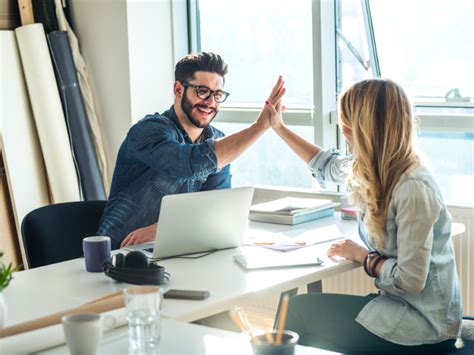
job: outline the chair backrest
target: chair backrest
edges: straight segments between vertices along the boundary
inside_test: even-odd
[[[28,267],[33,268],[81,257],[83,255],[82,246],[82,238],[95,235],[98,228],[102,216],[106,201],[81,201],[79,202],[72,202],[55,204],[41,207],[30,212],[23,219],[21,228],[23,241]]]

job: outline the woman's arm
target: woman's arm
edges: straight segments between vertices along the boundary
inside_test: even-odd
[[[302,160],[306,162],[313,175],[318,181],[321,186],[325,187],[325,181],[329,181],[337,183],[345,183],[350,170],[351,162],[351,157],[345,156],[340,152],[333,148],[329,149],[325,149],[310,142],[299,136],[288,128],[284,123],[282,117],[282,104],[280,102],[275,105],[267,103],[270,113],[270,123],[273,129]]]
[[[408,180],[401,184],[394,193],[393,202],[395,214],[397,253],[396,258],[388,258],[380,268],[376,283],[378,287],[392,293],[398,294],[411,293],[419,293],[424,289],[429,272],[433,241],[433,229],[443,206],[437,199],[431,187],[426,182],[419,180]]]

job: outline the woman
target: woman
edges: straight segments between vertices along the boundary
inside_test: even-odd
[[[287,323],[288,328],[300,333],[300,343],[339,352],[440,352],[452,348],[459,333],[462,315],[459,285],[452,242],[450,238],[451,218],[432,174],[422,163],[414,148],[413,140],[414,128],[410,102],[402,88],[391,80],[372,79],[356,83],[340,98],[339,123],[347,140],[351,157],[345,157],[334,149],[324,149],[306,141],[287,128],[282,120],[281,105],[268,105],[272,113],[271,122],[273,129],[308,165],[313,174],[322,184],[325,180],[348,184],[354,202],[360,209],[359,234],[364,246],[349,240],[333,244],[328,251],[329,257],[343,257],[363,264],[368,276],[375,278],[375,285],[379,290],[378,295],[361,296],[322,294],[299,295],[290,300]]]

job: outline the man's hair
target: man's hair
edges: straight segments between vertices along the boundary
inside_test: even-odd
[[[195,72],[202,71],[216,73],[222,77],[224,81],[228,70],[228,66],[219,55],[209,52],[201,52],[199,53],[193,53],[184,57],[176,64],[175,71],[175,80],[184,83],[193,79]]]

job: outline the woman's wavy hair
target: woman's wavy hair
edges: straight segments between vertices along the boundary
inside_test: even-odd
[[[352,150],[353,158],[352,173],[348,181],[349,187],[352,191],[352,200],[364,210],[364,222],[370,237],[378,247],[382,247],[389,203],[394,189],[403,173],[420,160],[415,150],[413,138],[415,133],[414,122],[410,101],[402,88],[393,81],[385,79],[372,79],[359,82],[350,87],[340,98],[340,122],[352,130],[353,145]]]

